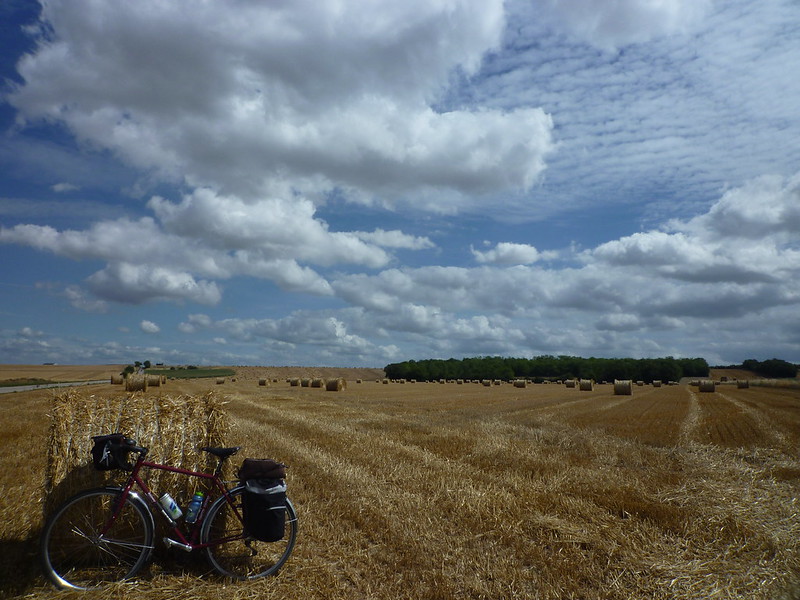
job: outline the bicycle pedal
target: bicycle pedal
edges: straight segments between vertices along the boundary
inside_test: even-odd
[[[194,549],[189,545],[182,543],[167,537],[164,537],[163,540],[168,549],[174,546],[179,548],[187,552],[190,552]]]

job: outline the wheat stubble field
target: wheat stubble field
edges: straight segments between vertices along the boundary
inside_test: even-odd
[[[719,386],[714,393],[701,393],[691,386],[634,387],[632,396],[614,396],[612,385],[597,385],[589,392],[557,385],[493,386],[426,383],[377,383],[375,379],[349,380],[346,391],[291,387],[283,379],[260,387],[257,380],[277,374],[266,369],[237,369],[236,381],[173,380],[127,401],[144,403],[151,394],[217,394],[225,399],[233,426],[229,443],[243,446],[245,456],[275,457],[289,464],[288,486],[302,523],[295,553],[276,579],[230,584],[208,573],[203,562],[184,561],[166,565],[166,573],[81,596],[126,598],[437,599],[473,598],[612,599],[800,598],[800,390]],[[0,593],[8,597],[69,598],[76,594],[52,591],[43,581],[34,562],[41,515],[37,502],[42,485],[49,423],[47,413],[54,390],[0,395],[2,409],[3,468],[0,472],[0,516],[3,550]],[[79,392],[124,398],[121,386],[99,385]]]

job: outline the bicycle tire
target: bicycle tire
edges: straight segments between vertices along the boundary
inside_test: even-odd
[[[149,559],[153,548],[154,526],[152,514],[142,500],[134,494],[129,495],[112,527],[101,537],[100,533],[118,502],[122,490],[118,488],[97,488],[78,493],[61,504],[47,520],[40,539],[40,557],[45,574],[56,587],[84,590],[133,577]]]
[[[276,574],[290,556],[295,545],[297,533],[297,517],[294,507],[287,497],[286,504],[286,526],[284,538],[276,542],[261,542],[245,535],[240,518],[235,513],[223,495],[211,505],[205,518],[201,530],[201,542],[209,545],[205,549],[208,560],[215,569],[224,576],[240,580],[250,580]],[[244,486],[239,486],[230,491],[236,509],[241,516]],[[220,539],[232,539],[224,543],[214,543]]]

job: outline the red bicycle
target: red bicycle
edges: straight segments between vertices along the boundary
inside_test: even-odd
[[[255,538],[245,525],[246,486],[242,485],[229,486],[222,478],[223,465],[228,458],[238,452],[240,447],[217,448],[207,447],[199,448],[219,459],[215,473],[203,473],[147,461],[148,448],[136,446],[135,441],[120,436],[122,442],[113,448],[119,467],[130,471],[127,481],[122,487],[103,487],[82,491],[63,502],[47,520],[41,536],[40,553],[45,574],[59,588],[88,589],[107,583],[132,578],[149,560],[154,549],[155,513],[166,520],[170,534],[163,540],[166,545],[188,552],[202,550],[215,570],[225,576],[240,580],[253,579],[275,574],[288,559],[294,547],[297,533],[297,516],[291,501],[283,495],[279,508],[283,536],[277,541],[264,542]],[[192,523],[183,522],[160,503],[140,474],[143,469],[156,469],[200,479],[207,491]],[[134,464],[128,464],[128,453],[139,454]]]

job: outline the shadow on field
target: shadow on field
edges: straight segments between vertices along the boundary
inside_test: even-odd
[[[37,529],[24,539],[0,539],[0,547],[2,551],[0,558],[0,598],[9,598],[22,595],[30,591],[33,587],[42,583],[44,579],[39,565],[38,548],[40,530]]]

